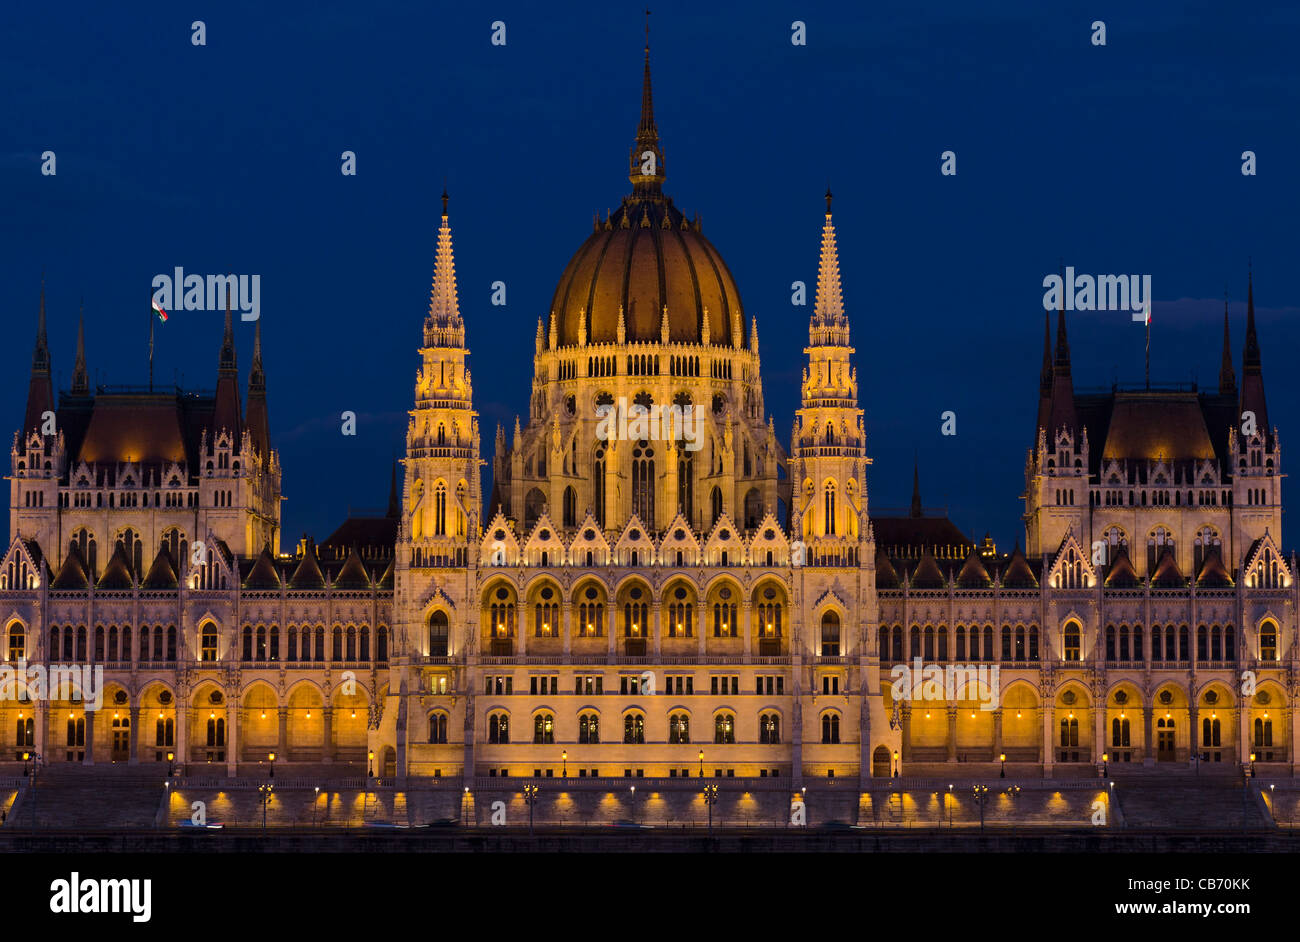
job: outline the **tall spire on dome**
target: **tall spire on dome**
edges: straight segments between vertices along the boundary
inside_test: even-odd
[[[428,319],[436,326],[460,326],[461,320],[458,303],[452,238],[448,214],[448,196],[444,187],[442,195],[443,208],[438,237]]]
[[[1232,362],[1229,323],[1229,310],[1227,290],[1225,286],[1224,299],[1225,303],[1223,329],[1223,345],[1219,378],[1220,393],[1225,395],[1236,393],[1236,380]]]
[[[826,195],[826,211],[821,244],[817,285],[813,317],[814,324],[822,327],[837,326],[845,323],[844,309],[836,238],[831,209],[832,195],[829,186]]]
[[[650,65],[649,22],[650,11],[646,10],[643,84],[640,120],[635,141],[630,154],[629,181],[633,184],[635,197],[659,197],[665,174],[664,159],[654,118]]]
[[[29,388],[23,431],[24,435],[43,427],[45,414],[54,409],[54,400],[51,377],[51,363],[46,333],[45,288],[44,277],[42,273],[38,318],[38,328],[33,357]]]
[[[1257,426],[1266,435],[1270,434],[1262,375],[1261,351],[1257,336],[1253,292],[1253,267],[1248,273],[1247,328],[1243,352],[1243,365],[1241,385],[1241,412],[1250,411],[1254,413]]]
[[[80,309],[77,338],[75,364],[72,376],[70,393],[75,396],[82,396],[87,395],[89,391],[88,377],[85,354],[84,329],[84,300]]]

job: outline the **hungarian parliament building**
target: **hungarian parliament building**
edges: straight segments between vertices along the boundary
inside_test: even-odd
[[[1035,424],[1025,415],[1024,541],[1009,553],[970,537],[914,494],[910,511],[876,515],[868,504],[870,459],[829,192],[794,428],[784,442],[765,409],[757,328],[719,251],[664,192],[666,164],[654,116],[647,47],[640,117],[628,163],[630,192],[593,226],[559,277],[550,308],[538,321],[528,418],[496,431],[487,492],[467,343],[490,332],[460,312],[446,194],[406,436],[385,515],[348,517],[326,540],[281,543],[281,462],[273,442],[259,326],[243,391],[228,304],[214,392],[91,386],[80,328],[70,388],[54,394],[43,287],[26,409],[11,448],[9,542],[0,571],[0,654],[16,679],[0,707],[0,748],[10,759],[34,752],[46,763],[165,763],[232,776],[276,753],[277,764],[454,784],[486,776],[779,778],[794,787],[815,780],[985,772],[1004,762],[1024,775],[1091,775],[1099,765],[1293,772],[1297,748],[1295,561],[1281,551],[1281,444],[1268,416],[1251,284],[1240,371],[1234,368],[1226,307],[1218,385],[1075,391],[1065,312],[1047,314]],[[33,665],[103,666],[101,700],[27,689]],[[699,425],[691,438],[635,420],[670,405]],[[946,682],[956,672],[977,679],[958,691]]]

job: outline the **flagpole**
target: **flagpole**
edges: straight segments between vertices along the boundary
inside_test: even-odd
[[[149,392],[153,393],[153,362],[154,340],[154,317],[152,291],[151,292],[151,302],[148,311],[150,327],[149,344]]]
[[[1151,311],[1151,302],[1148,297],[1146,317],[1146,350],[1145,359],[1146,389],[1149,390],[1150,386],[1150,333]]]

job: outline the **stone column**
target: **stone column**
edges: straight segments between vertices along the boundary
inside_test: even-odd
[[[903,774],[902,763],[909,761],[911,757],[910,726],[911,718],[911,711],[910,706],[904,706],[901,711],[901,734],[900,765],[899,772],[900,776]]]
[[[561,611],[561,624],[559,628],[562,634],[563,656],[567,664],[571,650],[571,635],[573,627],[572,605],[569,599],[565,598],[562,602]]]
[[[1199,753],[1201,750],[1199,746],[1198,715],[1198,711],[1197,707],[1189,705],[1188,710],[1188,740],[1189,744],[1188,761],[1191,762],[1193,753]]]
[[[1144,726],[1143,739],[1143,766],[1154,766],[1156,753],[1153,735],[1153,721],[1154,707],[1147,706],[1143,708],[1143,722]]]
[[[227,774],[233,778],[238,772],[239,733],[239,714],[238,705],[227,696],[226,703],[226,727],[227,739],[226,746]]]
[[[1093,738],[1093,762],[1100,762],[1102,753],[1106,751],[1105,744],[1105,702],[1094,702],[1092,705],[1094,733]]]
[[[653,632],[653,657],[658,664],[661,654],[661,642],[663,623],[661,603],[657,598],[652,604],[650,619],[650,625],[646,627]]]
[[[334,707],[326,706],[323,710],[324,739],[323,742],[323,760],[328,763],[333,763],[335,756],[335,745],[333,739],[333,721]]]
[[[1043,774],[1045,778],[1050,777],[1054,763],[1054,704],[1044,704],[1042,708],[1043,722],[1043,737],[1042,741],[1043,761]]]
[[[34,720],[34,746],[35,754],[42,756],[44,762],[50,762],[47,747],[50,741],[47,734],[48,716],[48,701],[43,699],[35,702],[33,708]]]
[[[84,710],[83,715],[85,719],[85,752],[83,760],[83,765],[94,765],[94,741],[95,719],[98,711],[90,710]]]
[[[608,657],[611,664],[615,661],[617,656],[616,652],[617,636],[617,604],[611,599],[609,607],[607,632],[608,636]]]
[[[288,760],[287,750],[288,740],[288,719],[289,711],[287,707],[279,707],[277,711],[277,719],[278,723],[277,732],[277,743],[276,747],[277,759]]]
[[[1248,705],[1242,704],[1237,707],[1239,722],[1239,744],[1240,762],[1249,763],[1249,757],[1254,748],[1250,727],[1250,714]]]
[[[139,726],[141,710],[139,706],[132,706],[129,711],[129,757],[128,764],[133,765],[139,764],[139,754],[140,750],[139,739]]]
[[[957,731],[957,721],[958,707],[950,705],[946,708],[947,728],[947,761],[950,763],[956,763]]]
[[[696,606],[697,614],[696,632],[698,637],[698,655],[702,662],[706,656],[706,640],[709,629],[706,618],[707,614],[706,602],[702,601],[698,601]]]
[[[994,733],[994,757],[996,761],[1005,752],[1003,742],[1003,710],[1000,708],[993,711]]]
[[[739,613],[740,629],[743,633],[743,652],[746,664],[750,662],[752,651],[752,637],[754,630],[751,601],[746,597],[742,602]]]
[[[175,721],[176,743],[175,752],[178,768],[183,768],[190,761],[189,746],[189,734],[190,714],[187,706],[183,706],[178,702],[175,708]]]

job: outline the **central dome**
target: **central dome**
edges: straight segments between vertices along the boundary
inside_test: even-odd
[[[603,222],[596,221],[594,230],[565,267],[550,308],[557,321],[559,346],[577,346],[585,335],[586,343],[617,343],[620,308],[623,312],[625,341],[661,343],[665,306],[670,343],[703,344],[707,315],[709,344],[732,346],[737,338],[742,346],[747,338],[744,314],[736,284],[716,248],[701,234],[699,219],[690,222],[661,191],[665,163],[654,120],[647,44],[645,56],[641,118],[629,163],[629,178],[634,190]]]
[[[623,309],[626,341],[660,342],[664,306],[667,310],[669,342],[699,344],[703,341],[705,311],[709,320],[709,342],[731,346],[733,324],[739,324],[742,345],[745,340],[745,318],[736,284],[716,248],[667,199],[628,197],[592,234],[577,251],[561,276],[551,307],[558,320],[558,339],[561,346],[578,344],[584,312],[587,343],[617,342],[619,310]]]

